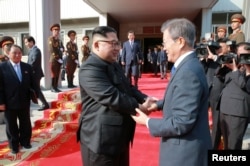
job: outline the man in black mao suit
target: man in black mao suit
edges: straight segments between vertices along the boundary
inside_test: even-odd
[[[225,81],[225,87],[222,91],[220,107],[220,121],[224,144],[224,149],[239,150],[243,147],[242,146],[243,138],[247,128],[250,115],[250,96],[247,92],[248,86],[246,77],[250,76],[249,75],[248,71],[239,69],[236,60],[233,59],[233,63],[231,63],[225,65],[233,71],[226,74]],[[250,43],[238,43],[237,52],[238,55],[245,53],[250,53]]]
[[[117,37],[117,33],[113,28],[105,26],[95,27],[92,34],[93,38],[92,49],[93,53],[87,60],[82,63],[79,72],[79,80],[81,96],[81,101],[83,105],[81,116],[79,120],[79,126],[77,138],[81,143],[81,151],[84,166],[129,166],[129,145],[133,139],[135,128],[135,123],[130,116],[131,114],[135,114],[135,108],[138,107],[143,108],[142,104],[147,96],[138,90],[128,82],[120,65],[116,62],[120,47],[120,43]]]
[[[35,87],[34,74],[32,67],[28,64],[21,62],[22,54],[22,48],[16,45],[12,45],[10,48],[9,57],[9,61],[4,62],[0,63],[0,109],[4,111],[5,115],[6,128],[6,132],[10,148],[12,149],[12,153],[17,154],[19,151],[19,143],[25,148],[31,148],[30,139],[31,141],[32,130],[30,118],[30,89],[33,88],[37,93],[37,88]],[[16,72],[14,68],[16,64],[19,71],[20,72]],[[19,78],[17,73],[21,73]],[[17,120],[20,122],[18,126]]]
[[[49,108],[49,105],[44,96],[40,88],[40,81],[43,76],[44,78],[44,74],[41,65],[42,57],[40,49],[35,45],[35,39],[31,36],[29,36],[25,38],[24,41],[27,48],[30,49],[28,56],[28,61],[27,63],[31,65],[35,73],[35,80],[37,85],[35,86],[39,87],[39,93],[38,97],[42,103],[41,109],[40,107],[38,110],[41,111]]]
[[[142,57],[140,44],[134,40],[135,38],[135,36],[134,31],[129,31],[128,34],[128,41],[124,42],[123,46],[122,55],[122,65],[125,65],[125,74],[126,76],[129,80],[132,85],[132,76],[134,79],[134,86],[138,87],[139,69],[139,64],[142,63]]]

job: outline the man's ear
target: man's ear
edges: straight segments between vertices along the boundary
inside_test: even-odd
[[[95,49],[99,49],[99,42],[95,41],[93,44]]]

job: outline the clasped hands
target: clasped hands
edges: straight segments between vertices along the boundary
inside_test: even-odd
[[[147,119],[148,119],[148,115],[152,112],[157,110],[157,106],[156,101],[157,103],[158,99],[154,97],[148,97],[144,103],[143,104],[139,104],[139,108],[136,108],[137,115],[131,115],[131,116],[137,123],[141,124],[146,125]]]

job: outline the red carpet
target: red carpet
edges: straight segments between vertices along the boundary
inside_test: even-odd
[[[44,111],[44,118],[36,121],[32,134],[32,149],[22,149],[18,154],[14,155],[11,153],[7,142],[0,144],[0,166],[57,166],[82,165],[80,151],[80,144],[76,143],[76,131],[78,123],[78,119],[81,110],[79,89],[76,89],[71,91],[63,92],[58,95],[58,100],[51,103],[52,108]],[[158,165],[159,147],[160,138],[152,138],[149,134],[148,129],[144,126],[137,125],[133,146],[130,153],[130,166],[154,166]],[[154,96],[160,99],[163,97],[168,80],[164,79],[162,80],[158,77],[154,77],[150,74],[143,74],[141,79],[139,81],[139,89],[150,96]],[[163,115],[159,112],[155,112],[150,115],[152,117],[160,117]]]

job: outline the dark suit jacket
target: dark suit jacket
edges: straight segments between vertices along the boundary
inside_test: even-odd
[[[133,140],[135,127],[135,123],[129,114],[135,114],[135,108],[138,107],[138,103],[142,103],[146,96],[139,91],[134,87],[130,85],[121,68],[118,63],[111,64],[102,60],[97,55],[93,54],[81,65],[79,72],[79,80],[82,104],[82,113],[79,121],[78,140],[80,135],[81,142],[85,144],[90,149],[95,153],[109,155],[113,156],[117,154],[126,146],[128,146],[129,142]]]
[[[164,99],[158,102],[158,107],[163,110],[163,118],[161,119],[150,118],[148,123],[150,134],[156,137],[161,137],[160,156],[160,165],[163,166],[202,166],[207,165],[207,150],[211,148],[211,140],[208,122],[208,97],[209,93],[204,70],[195,53],[192,53],[183,59],[183,60],[178,66],[168,85]]]
[[[40,80],[43,76],[44,78],[44,74],[41,66],[42,57],[40,49],[36,46],[33,46],[30,51],[28,55],[28,64],[30,64],[32,66],[35,73],[35,77]]]
[[[9,109],[13,110],[20,109],[24,109],[29,110],[30,104],[30,88],[32,88],[38,93],[34,80],[34,73],[31,66],[30,65],[23,62],[20,62],[20,66],[22,75],[22,82],[20,82],[12,65],[9,60],[0,64],[0,104],[5,104],[7,110]]]
[[[231,72],[226,75],[225,83],[225,87],[222,91],[221,101],[220,106],[220,111],[225,114],[230,115],[242,117],[249,117],[250,115],[250,97],[248,93],[246,88],[247,84],[244,74],[246,74],[239,71],[233,71],[235,72]]]
[[[127,42],[124,42],[123,46],[122,55],[122,62],[125,62],[126,65],[130,65],[132,60],[135,64],[138,64],[140,59],[141,61],[142,59],[142,57],[140,45],[137,41],[134,41],[132,48],[129,41],[125,41]]]

